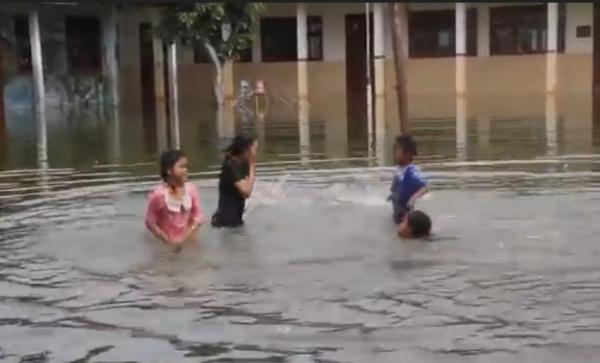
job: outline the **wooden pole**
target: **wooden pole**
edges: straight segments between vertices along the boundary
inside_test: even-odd
[[[168,71],[169,93],[169,108],[170,116],[169,114],[171,129],[171,136],[172,138],[171,143],[173,148],[180,149],[180,132],[178,102],[178,90],[177,67],[177,46],[175,42],[169,44],[168,49]]]
[[[400,131],[403,135],[409,133],[407,91],[405,67],[405,44],[407,41],[407,9],[405,3],[390,3],[391,9],[392,37],[394,60],[396,75],[396,87],[399,112]]]

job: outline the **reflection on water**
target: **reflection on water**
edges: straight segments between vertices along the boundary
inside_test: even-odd
[[[26,114],[8,114],[0,177],[0,361],[25,358],[34,361],[81,362],[91,361],[174,362],[186,361],[279,362],[398,362],[398,356],[412,362],[592,361],[598,355],[600,292],[598,258],[600,163],[591,121],[552,98],[525,117],[481,112],[477,100],[454,100],[446,117],[414,116],[414,133],[419,142],[419,161],[432,183],[433,193],[418,204],[433,217],[436,236],[431,243],[397,241],[390,219],[390,208],[385,200],[391,180],[391,147],[395,134],[379,129],[374,158],[347,138],[346,127],[334,110],[313,110],[299,118],[294,109],[251,118],[231,109],[217,115],[181,109],[181,145],[191,157],[192,178],[199,184],[206,213],[212,212],[217,204],[216,179],[222,143],[237,131],[253,132],[261,142],[259,180],[248,209],[247,226],[234,232],[203,227],[199,240],[177,252],[148,238],[141,223],[147,190],[157,181],[155,136],[150,146],[142,115],[120,110],[48,113],[45,122]]]

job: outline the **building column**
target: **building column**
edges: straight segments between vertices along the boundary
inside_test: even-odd
[[[180,130],[179,119],[178,96],[177,60],[177,42],[173,42],[168,45],[168,58],[167,58],[169,90],[169,112],[171,143],[172,148],[180,149]]]
[[[157,34],[153,34],[154,75],[154,87],[156,119],[157,142],[159,151],[160,153],[168,147],[167,132],[167,114],[165,90],[164,67],[165,67],[164,62],[163,41]],[[153,24],[155,28],[157,24]]]
[[[600,3],[593,3],[593,42],[592,83],[592,131],[593,135],[592,139],[593,145],[600,144],[600,67]]]
[[[384,29],[385,25],[384,21],[385,7],[385,3],[373,3],[373,39],[374,57],[375,115],[375,145],[376,155],[381,154],[385,139],[386,118],[385,109],[386,111],[385,76],[385,42]]]
[[[38,10],[35,8],[29,12],[29,29],[30,37],[31,57],[33,76],[34,90],[34,108],[37,113],[44,113],[45,109],[45,92],[42,54]]]
[[[456,92],[460,97],[466,93],[466,17],[467,7],[466,3],[455,3],[455,46],[456,64]]]
[[[558,3],[547,3],[547,51],[546,74],[546,93],[555,93],[557,88],[557,61],[558,39]]]
[[[103,37],[102,41],[103,45],[103,74],[105,82],[106,100],[108,100],[108,104],[113,107],[117,107],[119,102],[117,49],[117,10],[115,5],[112,5],[103,19]]]
[[[307,160],[307,156],[310,152],[309,107],[308,96],[308,89],[307,62],[308,58],[307,29],[307,14],[306,3],[297,3],[296,13],[297,27],[297,62],[298,106],[298,111],[300,142],[300,152],[302,162]]]
[[[490,57],[490,9],[488,4],[479,3],[481,4],[477,4],[478,8],[477,31],[477,52],[478,57]]]
[[[467,105],[466,98],[461,96],[457,96],[456,101],[456,145],[457,159],[461,161],[466,160],[467,144],[468,139],[467,118]]]
[[[547,154],[554,157],[557,153],[558,139],[557,132],[558,120],[556,100],[556,96],[553,94],[547,94],[546,97],[545,113],[546,117],[546,134]]]

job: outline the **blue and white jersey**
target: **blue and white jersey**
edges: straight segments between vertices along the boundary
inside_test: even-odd
[[[394,218],[397,219],[401,218],[409,209],[408,203],[412,196],[425,186],[427,186],[427,181],[421,173],[420,168],[413,164],[410,164],[403,167],[399,167],[395,170],[391,190],[391,194],[390,198],[393,204],[394,212]]]

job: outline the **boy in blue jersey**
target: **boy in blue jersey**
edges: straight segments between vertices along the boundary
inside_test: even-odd
[[[397,136],[394,148],[394,156],[397,166],[395,171],[391,189],[391,194],[388,199],[392,201],[393,207],[393,218],[395,223],[401,226],[399,233],[403,238],[418,237],[423,237],[429,235],[431,226],[431,222],[428,216],[422,212],[412,211],[416,200],[427,193],[427,182],[420,172],[419,168],[413,164],[413,159],[417,154],[417,149],[416,144],[412,137],[408,135]],[[414,226],[410,225],[415,216],[418,224]]]

